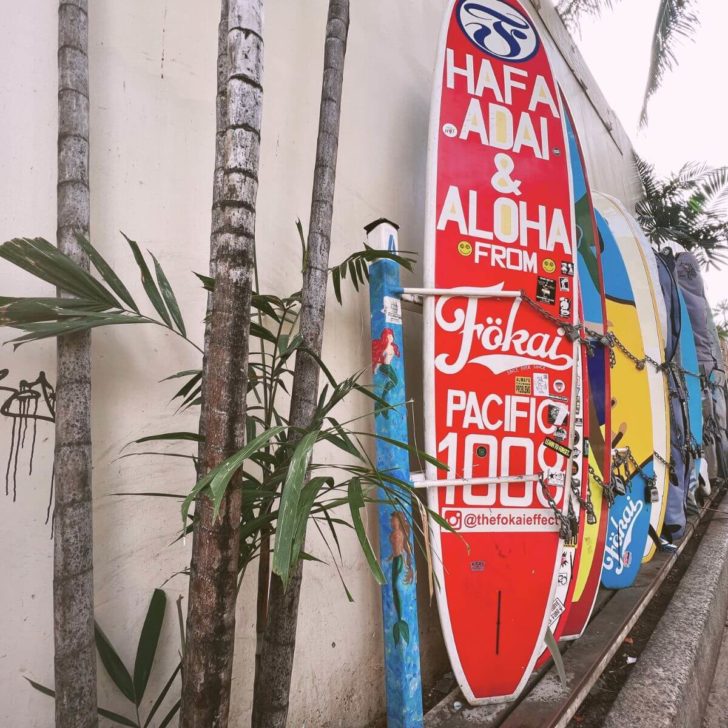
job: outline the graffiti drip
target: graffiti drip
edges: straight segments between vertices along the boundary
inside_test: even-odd
[[[0,406],[0,415],[11,419],[11,433],[9,453],[5,471],[5,495],[9,496],[12,485],[12,498],[14,502],[17,497],[17,479],[20,453],[28,443],[30,447],[29,468],[29,475],[32,475],[33,465],[37,435],[37,421],[55,422],[55,392],[42,370],[34,381],[20,380],[17,389],[11,387],[0,385],[0,391],[9,393]],[[3,368],[0,372],[0,382],[8,376],[8,370]]]

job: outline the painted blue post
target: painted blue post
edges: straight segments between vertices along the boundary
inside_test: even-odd
[[[421,728],[423,724],[415,561],[411,498],[406,492],[403,499],[406,504],[397,510],[388,505],[379,505],[380,560],[388,582],[382,588],[382,599],[388,728]],[[405,386],[399,267],[394,261],[380,260],[370,265],[370,296],[373,378],[376,394],[396,407],[375,414],[375,433],[401,442],[408,442],[407,412],[405,403]],[[407,450],[377,441],[377,467],[406,482],[410,481],[409,456]],[[369,246],[378,249],[397,250],[397,225],[381,218],[365,227]]]

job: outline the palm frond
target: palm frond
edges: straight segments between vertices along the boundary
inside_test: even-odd
[[[604,9],[612,9],[619,0],[561,0],[557,6],[557,10],[565,24],[571,30],[577,29],[579,18],[585,15],[599,15]]]
[[[655,170],[655,167],[635,153],[634,158],[639,178],[645,191],[647,199],[654,197],[658,194],[659,184]]]
[[[725,204],[728,199],[728,167],[721,167],[712,170],[708,170],[699,183],[701,193],[705,196],[704,211],[710,214],[723,212],[725,209]]]
[[[666,243],[674,242],[693,252],[704,267],[722,265],[728,258],[728,220],[726,216],[725,202],[728,197],[728,168],[714,169],[703,163],[688,162],[680,170],[663,180],[657,178],[654,167],[642,159],[636,158],[636,164],[644,189],[644,197],[636,206],[638,221],[653,245],[659,249]]]
[[[652,42],[651,59],[639,125],[644,126],[647,122],[647,106],[650,99],[659,88],[666,71],[671,70],[676,64],[675,46],[680,39],[690,39],[694,33],[699,23],[698,15],[693,11],[693,0],[660,0]]]

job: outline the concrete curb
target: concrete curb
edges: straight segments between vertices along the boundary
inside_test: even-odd
[[[696,554],[628,680],[622,688],[604,723],[604,728],[692,728],[701,725],[721,644],[728,607],[728,498],[718,506],[716,516],[709,525]]]

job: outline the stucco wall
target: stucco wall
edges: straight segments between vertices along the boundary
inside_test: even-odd
[[[201,341],[204,297],[191,271],[207,271],[213,151],[217,3],[188,0],[94,0],[90,18],[92,240],[143,300],[135,266],[118,231],[122,230],[158,255],[178,293],[192,338]],[[181,340],[149,326],[93,333],[93,406],[96,618],[130,665],[150,592],[187,564],[190,543],[174,542],[181,524],[177,502],[167,499],[121,497],[115,494],[132,491],[186,492],[193,474],[186,461],[146,457],[119,458],[126,442],[149,433],[196,427],[194,413],[174,415],[174,383],[157,383],[172,372],[198,366],[197,353]],[[420,252],[423,233],[427,124],[435,47],[445,0],[354,0],[346,70],[331,259],[338,261],[362,244],[364,224],[383,215],[401,223],[401,247]],[[265,27],[265,91],[257,243],[263,289],[284,294],[298,286],[299,246],[293,221],[308,218],[319,101],[326,9],[325,0],[267,0]],[[39,423],[32,476],[28,474],[30,436],[18,460],[17,501],[0,493],[0,615],[0,725],[41,728],[52,724],[52,702],[26,686],[23,675],[52,684],[52,546],[45,518],[51,477],[53,432],[49,423]],[[306,565],[292,699],[291,726],[364,726],[384,709],[378,592],[353,538],[343,536],[344,576],[356,602],[348,604],[333,568]],[[28,0],[4,15],[0,46],[0,241],[15,236],[55,236],[56,12],[54,3]],[[574,55],[566,46],[553,58],[581,131],[593,186],[633,203],[636,191],[628,147],[621,151],[566,61]],[[324,355],[337,375],[347,375],[368,365],[368,299],[351,291],[341,309],[331,297]],[[251,702],[255,579],[245,579],[239,604],[232,725],[245,725]],[[0,368],[10,369],[3,383],[12,386],[45,370],[55,382],[54,343],[0,349]],[[169,601],[165,631],[149,696],[153,696],[177,660],[178,634],[173,603],[178,594],[186,596],[186,577],[176,575],[165,586]],[[428,683],[447,668],[434,607],[423,606],[423,670]],[[29,278],[0,263],[1,295],[47,293]],[[10,454],[11,420],[0,415],[0,464],[3,474]],[[101,704],[112,709],[122,708],[101,670]],[[416,336],[409,336],[408,353],[412,372],[418,371]],[[314,532],[309,549],[323,559],[330,556]],[[352,404],[352,414],[365,411],[365,402]]]

